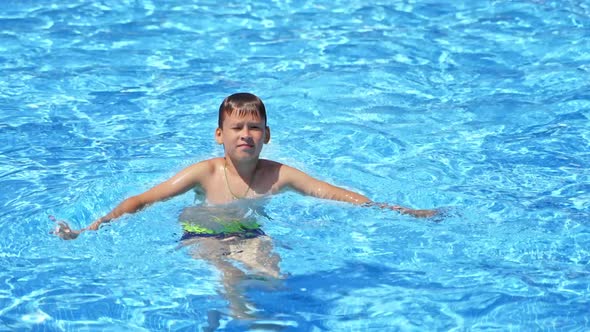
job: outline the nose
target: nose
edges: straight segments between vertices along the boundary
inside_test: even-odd
[[[245,125],[240,134],[240,135],[242,139],[247,139],[251,138],[251,133],[250,129],[246,126]]]

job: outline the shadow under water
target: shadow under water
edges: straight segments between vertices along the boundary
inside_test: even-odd
[[[357,312],[353,314],[338,314],[333,311],[339,306],[338,302],[355,291],[368,288],[374,288],[384,284],[392,284],[403,285],[409,274],[416,274],[416,272],[402,271],[379,265],[348,261],[340,268],[329,271],[320,271],[311,274],[290,276],[285,279],[272,281],[254,278],[242,280],[240,286],[247,301],[254,306],[252,319],[236,319],[229,322],[222,330],[239,330],[260,329],[269,331],[294,331],[331,330],[330,322],[364,319],[370,319],[370,312]]]

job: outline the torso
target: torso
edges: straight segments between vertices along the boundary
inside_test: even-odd
[[[249,184],[243,179],[236,175],[224,170],[225,162],[225,158],[215,158],[207,161],[210,165],[211,174],[204,179],[201,186],[194,188],[198,199],[203,200],[206,204],[215,205],[227,204],[238,199],[244,198],[249,199],[260,198],[274,194],[282,188],[279,179],[279,172],[282,164],[276,162],[263,159],[259,160],[253,181]],[[224,176],[228,173],[228,179]],[[231,187],[231,192],[228,187]]]

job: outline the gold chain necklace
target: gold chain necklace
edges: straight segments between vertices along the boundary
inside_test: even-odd
[[[231,188],[229,184],[227,173],[227,160],[225,160],[224,165],[224,172],[226,183],[226,185],[230,193],[233,197],[235,200],[246,198],[247,195],[250,189],[250,184],[247,185],[247,188],[242,197],[238,197],[231,189]],[[250,182],[251,183],[253,182],[256,170],[257,169],[255,169],[251,179]]]

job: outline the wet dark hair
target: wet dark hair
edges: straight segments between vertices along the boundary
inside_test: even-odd
[[[219,108],[218,127],[222,129],[223,122],[226,114],[232,115],[236,112],[238,116],[243,116],[251,114],[264,120],[265,127],[267,122],[266,110],[262,100],[255,95],[250,93],[235,93],[225,98]]]

